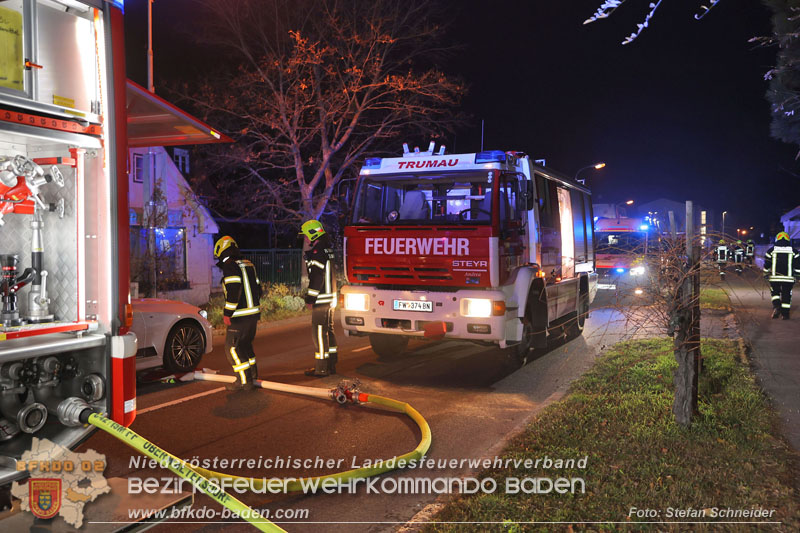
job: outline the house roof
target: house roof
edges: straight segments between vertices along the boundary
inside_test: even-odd
[[[233,142],[231,138],[216,131],[208,125],[130,80],[127,80],[127,109],[128,143],[129,147],[164,146]]]

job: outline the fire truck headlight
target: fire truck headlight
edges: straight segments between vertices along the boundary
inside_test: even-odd
[[[344,308],[348,311],[360,311],[364,312],[368,310],[369,306],[369,299],[367,294],[348,293],[344,295]]]
[[[633,276],[640,276],[645,274],[645,267],[643,266],[638,266],[630,269],[630,274]]]
[[[488,317],[492,316],[492,301],[488,299],[463,298],[461,302],[461,314],[466,317]]]

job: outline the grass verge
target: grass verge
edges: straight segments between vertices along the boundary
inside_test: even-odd
[[[701,309],[731,311],[732,309],[728,295],[722,288],[702,287],[700,293],[700,305]]]
[[[709,339],[703,341],[704,368],[700,382],[699,419],[687,430],[675,424],[671,411],[674,362],[671,339],[653,339],[620,343],[599,359],[591,371],[572,385],[569,397],[545,409],[541,416],[511,442],[503,454],[503,459],[567,459],[588,456],[587,467],[567,469],[514,467],[486,470],[478,476],[494,478],[499,488],[494,493],[462,496],[452,501],[426,526],[425,531],[486,531],[551,531],[568,529],[566,524],[529,524],[534,521],[567,523],[595,531],[635,530],[674,531],[726,530],[749,531],[752,526],[711,524],[707,525],[643,524],[638,521],[717,521],[764,520],[782,522],[781,530],[800,531],[800,508],[790,466],[791,452],[773,430],[774,415],[746,366],[740,362],[735,341]],[[508,477],[584,478],[585,493],[509,494],[504,491]],[[713,518],[712,509],[775,509],[771,518]],[[669,517],[670,509],[693,509],[707,516]],[[654,517],[629,516],[633,507],[660,513]],[[437,522],[472,522],[470,526]],[[502,522],[493,526],[474,522]],[[623,522],[588,525],[586,522]]]

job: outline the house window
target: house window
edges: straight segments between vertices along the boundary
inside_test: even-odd
[[[135,153],[133,155],[133,162],[131,171],[133,182],[138,183],[143,183],[144,173],[144,158],[143,154]]]
[[[140,291],[145,294],[149,293],[153,282],[152,277],[155,269],[157,291],[189,289],[187,273],[186,242],[186,229],[181,227],[147,228],[137,225],[131,225],[130,230],[131,264],[131,279],[139,283]],[[149,246],[148,241],[151,234],[153,235],[153,251],[152,255],[155,265],[154,270],[150,259]]]
[[[185,175],[190,172],[189,155],[189,151],[185,149],[175,148],[173,154],[173,160],[176,166],[181,173]]]

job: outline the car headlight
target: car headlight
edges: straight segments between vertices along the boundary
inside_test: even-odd
[[[637,276],[644,275],[645,273],[645,267],[643,266],[638,266],[630,269],[630,274],[633,276]]]
[[[206,310],[202,310],[202,309],[198,311],[198,314],[204,318],[205,319],[209,318],[208,317],[208,314]]]
[[[492,301],[488,299],[463,298],[461,302],[461,312],[464,317],[490,317],[492,314]]]
[[[367,294],[349,293],[344,294],[344,308],[348,311],[361,311],[363,312],[368,311],[369,305],[369,298]]]

